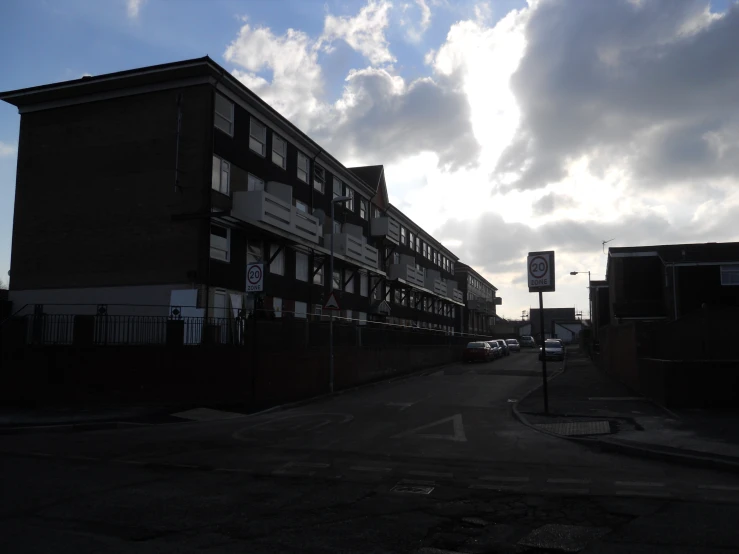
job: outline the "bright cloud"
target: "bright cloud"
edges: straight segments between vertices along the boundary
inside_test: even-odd
[[[389,12],[392,6],[390,2],[370,0],[355,17],[340,17],[329,15],[325,18],[324,31],[319,43],[325,50],[331,51],[331,43],[335,40],[343,40],[352,48],[363,55],[374,65],[396,62],[396,58],[390,53],[388,41],[385,36],[385,30],[389,24]]]
[[[600,241],[617,237],[612,245],[739,240],[739,69],[732,53],[739,51],[739,4],[732,4],[724,14],[712,13],[707,0],[642,0],[638,2],[578,3],[536,0],[495,20],[489,2],[478,3],[469,18],[453,21],[443,42],[428,45],[425,76],[406,79],[385,35],[394,17],[409,40],[419,39],[430,26],[432,1],[419,0],[391,8],[389,3],[371,0],[353,16],[326,16],[322,35],[314,37],[293,29],[278,37],[269,29],[245,24],[224,55],[235,67],[234,74],[348,165],[384,164],[391,201],[494,283],[505,298],[502,313],[512,316],[529,307],[529,296],[523,282],[525,253],[529,250],[555,248],[560,265],[569,270],[591,270],[594,278],[602,278],[606,267]],[[324,82],[335,41],[340,39],[367,58],[369,65],[348,71],[339,94],[330,99],[325,92],[337,88]],[[563,277],[551,301],[564,306],[588,307],[585,283]],[[442,8],[433,14],[436,26],[442,18]]]
[[[127,13],[130,18],[137,18],[140,12],[141,8],[147,0],[127,0]]]

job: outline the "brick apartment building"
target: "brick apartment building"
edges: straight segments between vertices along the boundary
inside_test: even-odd
[[[495,288],[484,280],[484,291],[474,293],[466,278],[477,274],[389,202],[383,165],[347,168],[208,57],[0,93],[0,99],[17,106],[21,115],[9,294],[15,308],[42,304],[46,313],[92,313],[100,303],[112,314],[168,315],[175,305],[186,315],[225,317],[256,307],[254,295],[246,293],[246,266],[251,262],[265,263],[265,289],[256,306],[270,316],[303,318],[320,313],[332,281],[341,294],[341,316],[361,322],[376,320],[448,331],[485,328],[485,317],[463,319],[464,298],[472,299],[471,314],[494,314]],[[333,232],[335,245],[334,274],[329,276],[329,241]],[[335,220],[330,219],[332,197],[351,196],[347,203],[335,205]]]
[[[495,324],[496,306],[502,304],[502,299],[496,296],[497,288],[471,267],[463,263],[457,263],[456,278],[465,300],[465,313],[462,320],[463,332],[468,333],[481,333],[490,334]]]

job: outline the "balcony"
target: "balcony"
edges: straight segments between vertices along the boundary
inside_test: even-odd
[[[488,302],[484,299],[477,298],[468,300],[467,305],[468,310],[477,311],[487,313],[488,309]]]
[[[418,269],[413,265],[400,263],[402,264],[389,264],[388,275],[390,280],[402,279],[411,284],[421,287],[425,287],[425,275],[423,269]]]
[[[454,300],[458,302],[463,303],[464,301],[463,292],[456,288],[451,290],[451,294],[449,297]]]
[[[441,278],[439,272],[435,270],[430,269],[426,271],[425,282],[425,287],[430,290],[439,295],[447,296],[447,285],[446,280]]]
[[[378,250],[366,243],[366,239],[362,236],[361,238],[355,236],[349,233],[334,233],[334,251],[337,253],[357,262],[378,270]],[[331,235],[324,235],[324,246],[328,247],[331,239]]]
[[[320,229],[319,220],[315,217],[299,210],[294,206],[275,196],[265,191],[235,191],[233,197],[232,216],[247,222],[257,222],[266,224],[314,243],[318,245]]]
[[[391,217],[384,216],[371,219],[371,235],[374,237],[379,237],[391,240],[392,242],[398,243],[400,239],[400,226],[397,220]]]

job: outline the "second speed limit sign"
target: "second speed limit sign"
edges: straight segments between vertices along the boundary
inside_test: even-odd
[[[251,263],[247,265],[247,273],[246,292],[262,292],[264,280],[263,265],[262,263]]]
[[[541,252],[529,252],[527,260],[527,275],[530,292],[551,292],[555,290],[554,251],[545,251]]]

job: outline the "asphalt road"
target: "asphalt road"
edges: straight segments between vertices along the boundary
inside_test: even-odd
[[[739,476],[596,452],[524,427],[511,416],[510,405],[542,381],[535,355],[523,353],[485,364],[453,365],[402,380],[366,387],[289,409],[223,419],[89,432],[8,435],[0,437],[2,488],[0,499],[0,550],[4,552],[439,552],[518,552],[554,544],[532,538],[546,524],[569,525],[563,535],[591,534],[589,552],[733,552],[739,547]],[[549,363],[552,374],[563,364]],[[204,411],[201,416],[229,417]]]

